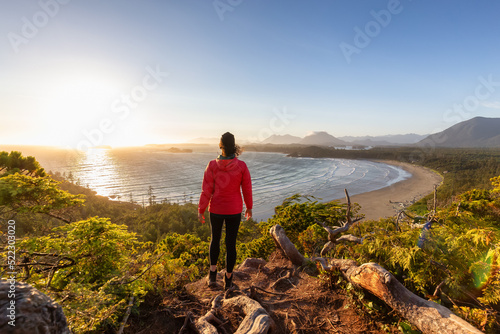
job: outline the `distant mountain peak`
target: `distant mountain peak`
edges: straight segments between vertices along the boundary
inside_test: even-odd
[[[479,116],[473,118],[456,124],[438,133],[433,134],[427,137],[418,143],[418,145],[428,145],[430,144],[435,147],[487,148],[494,147],[500,147],[500,118],[490,118]]]
[[[262,141],[261,143],[266,144],[277,144],[282,145],[291,144],[295,144],[300,142],[302,138],[296,136],[288,135],[290,134],[280,135],[274,134]]]
[[[300,142],[300,144],[308,145],[331,146],[345,146],[349,144],[329,134],[325,131],[314,131],[305,136]]]
[[[427,137],[429,135],[420,135],[412,133],[400,135],[370,136],[345,136],[337,138],[331,135],[326,131],[311,131],[303,138],[287,134],[283,135],[274,134],[262,141],[261,144],[275,144],[279,145],[298,144],[308,145],[331,146],[349,146],[353,145],[376,146],[393,146],[414,144]]]
[[[339,137],[339,139],[343,140],[355,145],[376,146],[394,146],[414,144],[420,141],[429,135],[421,135],[413,133],[407,134],[395,134],[376,136],[349,136]]]

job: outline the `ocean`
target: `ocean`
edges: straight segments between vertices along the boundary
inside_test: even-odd
[[[24,155],[34,155],[47,171],[58,172],[78,183],[94,190],[100,195],[123,201],[132,201],[148,204],[150,195],[154,195],[156,202],[167,201],[175,203],[197,202],[200,194],[203,173],[209,161],[216,158],[218,152],[171,153],[163,150],[144,147],[123,149],[92,149],[86,152],[55,150],[24,151]],[[265,220],[273,215],[275,207],[281,204],[285,198],[298,193],[315,197],[321,201],[328,201],[344,197],[344,188],[348,189],[350,196],[383,188],[412,176],[401,168],[373,161],[322,158],[292,158],[280,153],[244,152],[239,158],[248,164],[252,178],[254,205],[253,213],[256,220]]]

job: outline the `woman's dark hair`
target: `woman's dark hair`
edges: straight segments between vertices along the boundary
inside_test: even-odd
[[[237,145],[235,144],[235,140],[234,135],[228,132],[225,132],[221,137],[221,141],[220,139],[221,144],[224,149],[226,156],[230,156],[234,154],[236,156],[240,155],[241,153],[241,148]]]

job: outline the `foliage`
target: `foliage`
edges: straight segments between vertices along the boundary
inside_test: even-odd
[[[70,194],[60,188],[60,183],[46,174],[34,157],[23,157],[20,152],[14,151],[10,153],[0,151],[0,216],[4,219],[11,219],[16,216],[16,236],[20,237],[28,233],[48,233],[52,227],[57,226],[64,222],[68,224],[71,220],[70,216],[74,208],[83,204],[84,196],[80,194]]]
[[[287,234],[287,237],[297,246],[298,250],[302,252],[313,253],[318,251],[319,244],[327,238],[327,232],[314,226],[319,222],[326,222],[329,226],[338,225],[340,220],[345,217],[346,210],[345,206],[336,201],[325,203],[314,201],[314,197],[302,196],[304,195],[296,194],[283,201],[282,205],[276,207],[273,217],[259,224],[260,231],[262,236],[249,242],[243,250],[244,255],[248,257],[255,257],[268,258],[270,254],[274,251],[274,243],[269,233],[269,229],[273,226],[277,224],[283,227]],[[315,241],[307,240],[308,236],[313,237],[319,236],[321,238]]]
[[[136,249],[142,245],[137,242],[135,234],[128,232],[126,226],[113,224],[106,218],[96,217],[76,222],[54,229],[53,233],[47,236],[32,238],[26,238],[18,244],[18,248],[24,251],[28,260],[34,263],[42,263],[37,260],[41,254],[49,254],[60,255],[49,273],[35,265],[28,269],[28,281],[40,289],[57,298],[64,295],[67,301],[61,304],[74,330],[79,331],[95,330],[103,326],[107,323],[114,323],[118,314],[123,311],[126,300],[129,294],[139,297],[145,294],[144,283],[138,280],[130,284],[117,284],[116,281],[127,277],[130,269],[138,265],[134,256]],[[63,258],[73,260],[73,264],[65,267],[61,265]]]
[[[439,209],[432,216],[428,211],[424,217],[415,217],[404,220],[392,218],[364,222],[353,225],[348,233],[364,239],[364,243],[353,245],[340,243],[330,252],[329,257],[355,259],[358,263],[376,262],[390,271],[411,290],[421,296],[452,307],[458,304],[457,312],[480,328],[490,333],[499,329],[500,281],[500,197],[499,176],[491,179],[492,185],[491,189],[472,189],[457,196],[455,201]],[[322,230],[315,222],[323,218],[324,206],[312,201],[297,203],[298,196],[294,196],[276,209],[276,215],[264,225],[265,229],[277,223],[284,226],[289,238],[301,252],[311,255],[319,249],[314,240],[325,241]],[[330,213],[333,218],[328,225],[333,226],[332,221],[340,221],[346,209],[337,207],[338,211]],[[261,246],[266,237],[261,237],[257,245]],[[403,330],[411,332],[406,326],[401,325]],[[269,248],[256,248],[269,252]],[[256,250],[250,245],[247,250]]]
[[[157,246],[156,252],[165,253],[165,258],[170,259],[180,259],[180,265],[188,268],[192,266],[198,267],[200,271],[208,266],[208,242],[204,242],[199,238],[190,234],[186,234],[182,235],[175,233],[164,238]]]
[[[369,241],[354,247],[354,252],[350,255],[359,262],[376,262],[394,273],[409,288],[422,296],[451,306],[461,305],[458,309],[460,314],[467,314],[467,318],[484,330],[493,331],[498,325],[498,314],[500,302],[500,231],[499,226],[500,218],[498,190],[498,178],[494,178],[492,190],[474,189],[459,195],[455,202],[439,210],[434,217],[430,217],[425,225],[416,228],[413,221],[398,222],[400,230],[396,228],[394,219],[387,220],[388,225],[376,223],[367,223],[362,225],[361,234],[370,236]],[[467,307],[467,313],[463,307]]]
[[[316,224],[310,226],[299,234],[297,239],[301,249],[303,249],[304,255],[307,257],[312,257],[318,255],[324,245],[328,240],[325,231],[322,227]]]
[[[174,290],[206,274],[208,266],[209,224],[198,224],[196,205],[163,203],[142,207],[136,204],[111,201],[73,183],[56,181],[45,174],[36,161],[13,152],[0,154],[0,213],[16,215],[16,221],[26,233],[18,243],[19,262],[34,263],[24,270],[26,280],[61,303],[74,332],[92,332],[115,331],[131,295],[136,297],[136,306],[148,291]],[[500,300],[500,175],[500,153],[494,150],[471,150],[435,149],[420,155],[412,147],[391,150],[381,149],[353,152],[318,149],[317,154],[334,154],[340,156],[355,154],[359,157],[412,161],[432,168],[444,174],[446,179],[438,191],[440,208],[430,216],[426,199],[420,204],[418,213],[422,217],[397,221],[393,218],[357,223],[347,232],[365,238],[361,245],[337,244],[329,256],[355,259],[359,262],[376,262],[392,272],[405,286],[421,296],[444,304],[485,331],[493,332],[499,328],[497,323]],[[330,226],[338,226],[345,216],[347,207],[339,202],[321,203],[314,198],[297,194],[284,200],[275,210],[273,217],[264,222],[246,221],[241,224],[237,244],[239,263],[247,257],[268,258],[276,247],[268,232],[271,226],[279,223],[300,252],[310,257],[316,256],[327,239],[327,234],[317,222],[324,222]],[[379,312],[377,304],[354,289],[351,297],[361,302],[366,313]],[[400,326],[403,332],[412,333],[411,327],[401,321]],[[333,276],[329,282],[350,288]],[[62,215],[66,217],[64,225],[57,224]],[[44,262],[52,261],[50,266],[40,265]],[[354,206],[354,215],[360,207]]]
[[[15,173],[0,178],[0,206],[6,207],[16,213],[43,213],[48,214],[75,205],[80,205],[84,202],[82,196],[78,195],[72,195],[62,190],[58,186],[59,182],[54,180],[49,177],[36,177]]]
[[[162,203],[153,205],[143,208],[137,208],[121,216],[121,220],[134,231],[140,232],[143,241],[147,241],[158,242],[169,234],[176,233],[181,234],[190,233],[196,235],[205,240],[209,238],[210,232],[208,224],[201,225],[198,221],[197,214],[197,205],[188,203],[183,205],[168,203]]]
[[[37,177],[43,177],[47,175],[44,170],[36,160],[33,156],[23,157],[21,152],[17,151],[8,152],[2,151],[0,154],[0,175],[4,176],[17,173],[25,174],[30,176]]]

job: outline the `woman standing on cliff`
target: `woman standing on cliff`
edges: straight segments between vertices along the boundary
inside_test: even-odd
[[[209,284],[212,287],[216,285],[217,271],[217,262],[220,251],[220,242],[224,221],[226,226],[226,273],[224,277],[224,290],[229,289],[232,285],[232,274],[236,259],[236,240],[243,208],[242,192],[246,208],[245,215],[247,219],[252,217],[252,206],[253,208],[251,177],[247,165],[236,157],[241,153],[239,146],[235,144],[235,136],[226,131],[221,137],[219,146],[223,153],[215,159],[209,162],[204,173],[201,193],[198,208],[198,218],[201,223],[205,222],[204,213],[207,207],[210,214],[211,231]]]

